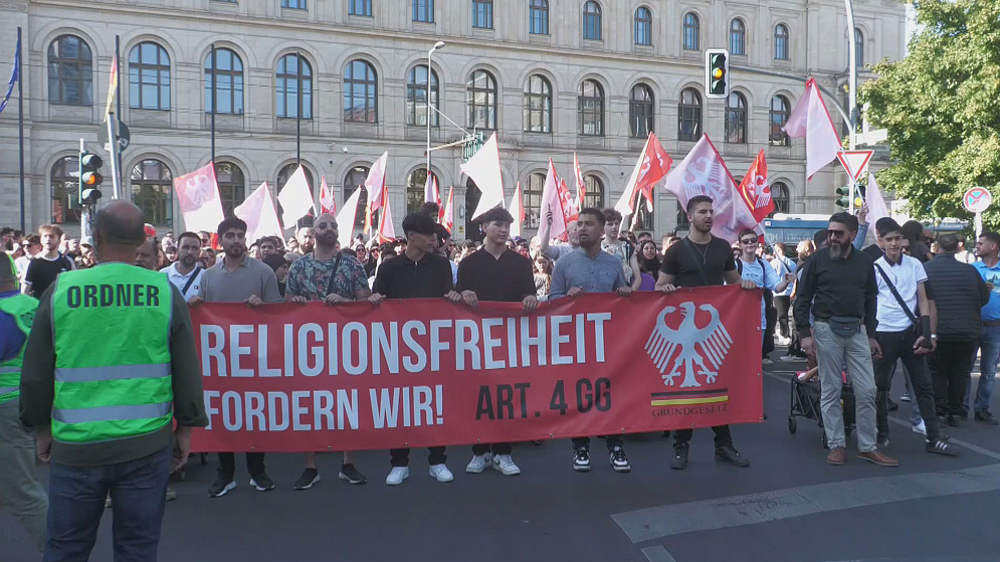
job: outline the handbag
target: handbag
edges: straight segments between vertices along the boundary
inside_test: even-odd
[[[827,320],[832,332],[836,335],[843,337],[852,337],[858,333],[859,333],[861,325],[861,319],[852,317],[832,317]]]

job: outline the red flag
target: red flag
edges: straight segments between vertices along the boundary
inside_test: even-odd
[[[443,210],[441,224],[447,229],[449,233],[453,233],[453,185],[449,189],[449,193],[446,205]]]
[[[768,181],[768,170],[763,148],[759,153],[739,186],[740,192],[758,223],[763,220],[774,211],[775,207]]]
[[[579,162],[576,152],[574,152],[574,170],[576,182],[576,206],[577,210],[582,209],[586,194],[586,187]]]
[[[646,197],[648,210],[652,211],[653,199],[652,192],[656,184],[667,175],[672,165],[672,161],[660,144],[655,134],[651,132],[635,166],[620,200],[615,204],[615,209],[624,214],[630,215],[636,213],[635,206],[637,198],[640,193]]]
[[[336,202],[333,194],[326,183],[325,176],[323,176],[321,181],[320,200],[321,213],[327,213],[336,214],[337,211],[336,206]]]
[[[559,184],[559,193],[560,201],[564,217],[567,224],[578,219],[580,209],[576,200],[571,193],[564,179],[560,177]]]

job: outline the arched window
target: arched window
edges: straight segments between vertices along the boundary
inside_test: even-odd
[[[467,100],[469,111],[469,127],[477,129],[496,130],[497,108],[497,88],[495,79],[490,73],[484,70],[477,70],[472,73],[467,90]]]
[[[344,75],[344,122],[377,123],[377,76],[372,64],[362,60],[354,60],[347,64]]]
[[[652,44],[652,18],[651,11],[646,7],[638,7],[635,13],[635,28],[634,39],[636,44],[648,46]]]
[[[372,0],[349,0],[349,15],[372,17]]]
[[[549,5],[547,0],[530,0],[529,7],[529,30],[531,34],[545,35],[549,35]]]
[[[410,173],[407,178],[406,189],[406,210],[407,214],[419,211],[424,202],[426,181],[427,181],[427,172],[426,168],[419,168]],[[468,212],[475,212],[473,210]],[[432,178],[434,177],[432,172]]]
[[[541,172],[534,172],[529,175],[528,182],[523,194],[523,202],[525,210],[525,221],[524,226],[528,228],[535,229],[539,228],[541,219],[540,213],[543,189],[545,184],[546,174]]]
[[[434,0],[412,0],[412,20],[416,22],[430,23],[434,23]]]
[[[524,127],[525,132],[551,133],[552,127],[552,98],[551,87],[548,80],[540,75],[531,75],[527,83],[524,93],[524,107],[523,111]]]
[[[777,213],[789,213],[790,203],[789,190],[786,184],[782,182],[776,182],[771,185],[771,196],[775,206],[774,211],[768,216],[772,216]]]
[[[242,115],[244,111],[243,88],[244,83],[243,70],[243,64],[239,56],[230,49],[220,48],[215,50],[216,67],[213,72],[212,52],[206,56],[205,67],[205,96],[206,112],[212,113],[214,107],[217,114],[223,114]],[[212,81],[214,77],[216,85],[216,105],[212,101]]]
[[[310,64],[306,59],[294,54],[289,54],[284,56],[279,60],[276,73],[276,95],[277,117],[282,118],[295,118],[298,113],[298,107],[301,102],[302,119],[311,119],[312,93],[312,73]],[[301,91],[301,101],[299,96]]]
[[[589,40],[600,41],[602,38],[602,33],[601,10],[600,5],[595,1],[589,0],[584,4],[583,17],[583,38]]]
[[[731,55],[746,55],[745,42],[746,44],[746,30],[744,22],[738,18],[734,18],[731,22],[730,26],[729,41],[729,49]]]
[[[699,51],[700,47],[700,22],[698,16],[692,12],[688,12],[683,19],[683,50]]]
[[[584,80],[581,85],[578,99],[579,127],[579,134],[586,136],[604,136],[604,97],[603,88],[595,80]]]
[[[493,0],[472,0],[472,25],[474,28],[489,29],[493,29]]]
[[[702,105],[700,94],[695,90],[691,88],[687,88],[681,92],[680,102],[678,108],[679,140],[684,141],[697,141],[701,136],[701,127]]]
[[[726,138],[726,142],[733,143],[747,143],[747,104],[746,99],[740,92],[731,92],[727,99],[727,107],[725,116]]]
[[[630,110],[629,116],[631,135],[634,138],[644,138],[648,137],[650,133],[654,131],[654,98],[652,90],[648,85],[642,84],[637,84],[631,89]]]
[[[856,55],[856,65],[859,69],[864,66],[864,34],[859,28],[855,28],[854,32],[854,36]]]
[[[300,164],[293,162],[286,165],[279,171],[276,184],[277,188],[276,192],[280,192],[290,178],[296,171],[300,165]],[[309,168],[303,165],[304,172],[311,191],[314,186],[313,175],[309,169]]]
[[[773,97],[771,102],[769,122],[769,140],[772,145],[779,146],[788,146],[789,142],[787,134],[781,129],[787,121],[790,115],[790,102],[783,96],[779,95]]]
[[[92,50],[81,38],[71,35],[63,35],[54,40],[48,47],[48,57],[49,103],[65,105],[89,105],[93,103],[92,90]]]
[[[686,209],[677,200],[676,209],[676,224],[678,227],[690,224],[687,214]]]
[[[427,122],[428,70],[426,65],[418,65],[411,68],[407,75],[406,112],[406,125],[422,126],[426,128]],[[430,101],[432,108],[430,119],[432,127],[439,127],[439,114],[432,109],[439,109],[439,91],[437,72],[431,71],[430,76]]]
[[[245,199],[246,182],[244,174],[241,168],[236,163],[223,161],[216,164],[216,177],[224,213],[226,217],[233,216],[234,208],[242,203]]]
[[[587,207],[599,209],[604,209],[604,186],[602,181],[594,174],[584,175],[584,183],[586,191],[583,204],[583,207]]]
[[[79,178],[70,174],[78,174],[79,169],[78,156],[68,156],[60,159],[53,166],[51,173],[51,222],[56,224],[79,223],[82,210],[79,201]]]
[[[353,195],[355,191],[366,179],[369,172],[369,167],[360,165],[351,168],[345,176],[343,190],[344,197],[343,201],[346,202]],[[367,206],[367,191],[362,189],[358,199],[357,209],[355,215],[355,227],[363,227],[365,220],[365,210]]]
[[[774,35],[774,58],[778,60],[789,60],[789,32],[787,27],[783,24],[779,24],[775,26]]]
[[[129,58],[129,98],[130,108],[152,110],[170,110],[170,61],[169,56],[164,48],[155,42],[143,42],[132,48]]]
[[[154,159],[145,159],[136,164],[131,171],[130,178],[133,203],[142,210],[147,223],[172,225],[172,174],[167,166],[161,161]]]

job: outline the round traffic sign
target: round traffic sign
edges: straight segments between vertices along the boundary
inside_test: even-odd
[[[980,213],[984,211],[991,205],[992,199],[992,195],[986,188],[980,187],[974,187],[966,191],[963,197],[963,204],[966,210],[973,213]]]

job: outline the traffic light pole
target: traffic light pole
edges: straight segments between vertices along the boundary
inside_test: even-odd
[[[848,30],[849,76],[849,117],[848,122],[850,126],[848,139],[849,149],[853,151],[856,147],[855,140],[857,117],[857,69],[855,31],[855,21],[852,0],[845,0]],[[853,214],[854,210],[854,198],[857,186],[856,180],[852,178],[851,184],[849,212]]]

